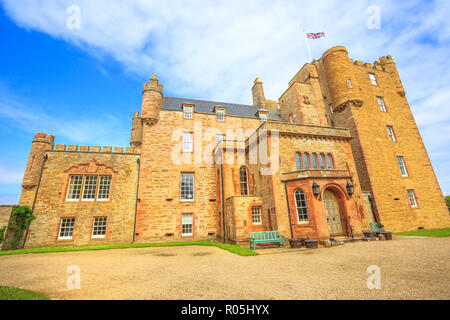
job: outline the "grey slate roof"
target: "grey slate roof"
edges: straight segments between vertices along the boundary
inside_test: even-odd
[[[258,108],[254,106],[250,105],[237,104],[221,102],[210,101],[191,99],[185,98],[163,97],[163,105],[162,109],[167,110],[182,111],[182,104],[190,104],[194,105],[194,112],[204,113],[211,114],[215,114],[214,108],[218,106],[225,107],[226,109],[226,115],[249,118],[258,118]],[[269,110],[269,120],[286,121],[285,119],[281,117],[279,110],[274,110],[276,111]]]

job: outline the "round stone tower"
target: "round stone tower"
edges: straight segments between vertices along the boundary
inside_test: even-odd
[[[160,114],[160,108],[162,107],[163,93],[163,88],[157,78],[155,74],[152,79],[150,79],[149,83],[145,83],[143,89],[141,118],[144,124],[152,126],[156,124],[159,120]]]
[[[351,77],[352,73],[351,71],[352,66],[348,56],[348,53],[345,47],[341,46],[337,46],[328,50],[323,54],[322,59],[326,74],[328,85],[333,103],[335,113],[336,112],[340,112],[350,106],[362,107],[363,102],[359,94],[359,90],[357,86],[357,80]],[[351,85],[350,87],[349,80],[351,80]]]

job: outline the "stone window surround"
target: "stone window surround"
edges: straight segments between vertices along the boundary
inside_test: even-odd
[[[374,73],[370,73],[369,71],[368,76],[369,74],[369,79],[372,85],[377,86],[378,86],[378,80],[375,74]]]
[[[193,119],[194,111],[194,105],[183,105],[183,118],[186,119]]]
[[[185,202],[190,203],[195,202],[196,192],[196,188],[195,179],[196,181],[195,172],[193,171],[182,171],[181,173],[180,171],[179,182],[179,192],[180,202],[187,203]],[[182,178],[184,174],[188,175],[192,175],[193,179],[193,198],[191,199],[182,199],[181,192]]]
[[[94,216],[93,218],[92,216],[91,231],[91,239],[105,239],[107,234],[108,234],[109,224],[108,225],[109,219],[109,217],[107,216]],[[95,222],[97,218],[106,218],[105,233],[104,235],[100,235],[94,236]]]
[[[183,132],[182,149],[183,153],[190,153],[194,152],[194,136],[192,132]],[[190,136],[190,141],[186,141],[186,137],[187,137]],[[187,146],[190,146],[190,148],[187,148]]]
[[[387,112],[386,103],[384,97],[380,96],[376,96],[377,103],[378,105],[379,111],[383,112]]]
[[[57,225],[57,231],[56,240],[59,241],[67,241],[69,242],[74,241],[76,233],[77,216],[60,216],[59,218],[59,222]],[[69,239],[69,237],[60,237],[61,227],[62,227],[62,223],[64,219],[74,219],[72,235]]]
[[[402,177],[409,177],[409,171],[408,169],[403,155],[400,155],[396,154],[396,157],[397,163],[399,167],[400,172]],[[403,174],[401,167],[401,166],[402,164],[405,172],[405,174]],[[400,158],[401,160],[401,165],[400,162]]]
[[[181,226],[180,228],[181,232],[181,236],[184,237],[193,237],[195,236],[194,227],[195,223],[194,222],[194,214],[189,212],[183,212],[180,217],[180,222]],[[191,221],[191,233],[188,233],[184,234],[183,231],[183,217],[190,215],[192,220]]]
[[[295,151],[294,156],[295,163],[296,169],[295,171],[306,170],[335,170],[336,166],[334,157],[332,153],[316,152],[305,152]],[[311,155],[316,153],[317,157],[318,166],[317,168],[313,168],[312,158]],[[320,168],[320,155],[324,155],[323,156],[325,160],[325,167],[324,169]],[[304,158],[303,158],[305,154],[308,157],[309,161],[309,168],[305,168]],[[300,156],[300,161],[301,169],[298,169],[297,164],[297,154],[301,155]],[[331,158],[332,163],[333,167],[331,168],[329,167],[328,156],[332,157]]]
[[[294,192],[294,200],[296,212],[297,222],[299,224],[308,224],[310,223],[309,218],[308,206],[307,203],[306,194],[303,189],[299,188],[297,188]],[[297,195],[298,191],[299,193],[300,191],[303,196],[303,200],[305,204],[304,206],[300,207],[298,206]],[[300,220],[299,215],[299,209],[304,209],[304,211],[303,213],[302,211],[302,215],[305,215],[305,211],[307,219],[304,219]],[[301,197],[300,200],[301,201],[302,201]]]
[[[249,169],[246,165],[242,165],[239,169],[239,177],[240,195],[243,196],[250,195],[249,182]],[[242,181],[242,170],[245,169],[246,175],[246,181]],[[244,195],[242,191],[243,182],[245,182],[246,186],[246,192]]]
[[[250,207],[252,208],[251,209],[252,225],[257,226],[262,226],[263,224],[263,219],[262,206],[258,205],[254,205]],[[259,222],[255,222],[254,215],[254,209],[258,209],[259,211]]]
[[[389,141],[397,143],[398,141],[396,132],[393,126],[394,125],[386,125],[386,129],[388,134]],[[391,134],[392,132],[392,136]]]
[[[66,189],[64,195],[64,202],[73,203],[83,202],[92,203],[92,202],[99,203],[110,203],[112,200],[112,188],[114,179],[114,175],[110,174],[98,174],[82,173],[78,174],[74,173],[67,176]],[[83,199],[84,188],[85,184],[85,176],[97,176],[97,181],[95,195],[95,199],[92,200],[88,199]],[[72,176],[82,176],[82,181],[80,194],[78,199],[68,199],[69,192],[70,182]],[[97,199],[100,185],[100,176],[111,177],[110,187],[109,192],[109,199]]]
[[[409,204],[410,208],[416,209],[420,207],[419,206],[418,199],[416,194],[415,189],[407,189],[406,192],[407,197],[408,201],[408,206]],[[411,202],[410,191],[412,192],[413,198],[415,202],[415,205],[412,205]]]
[[[217,120],[217,121],[224,122],[226,118],[226,109],[224,108],[216,108]]]

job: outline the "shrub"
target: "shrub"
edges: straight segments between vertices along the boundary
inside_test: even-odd
[[[32,214],[32,210],[26,206],[20,206],[13,210],[11,216],[16,218],[14,224],[10,225],[11,229],[15,230],[15,235],[11,245],[11,249],[17,249],[20,241],[24,237],[24,232],[27,228],[30,222],[35,218]]]

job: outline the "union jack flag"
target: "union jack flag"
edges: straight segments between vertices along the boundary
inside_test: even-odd
[[[325,37],[325,33],[324,32],[320,32],[318,33],[308,33],[306,34],[308,39],[318,39],[322,37]]]

